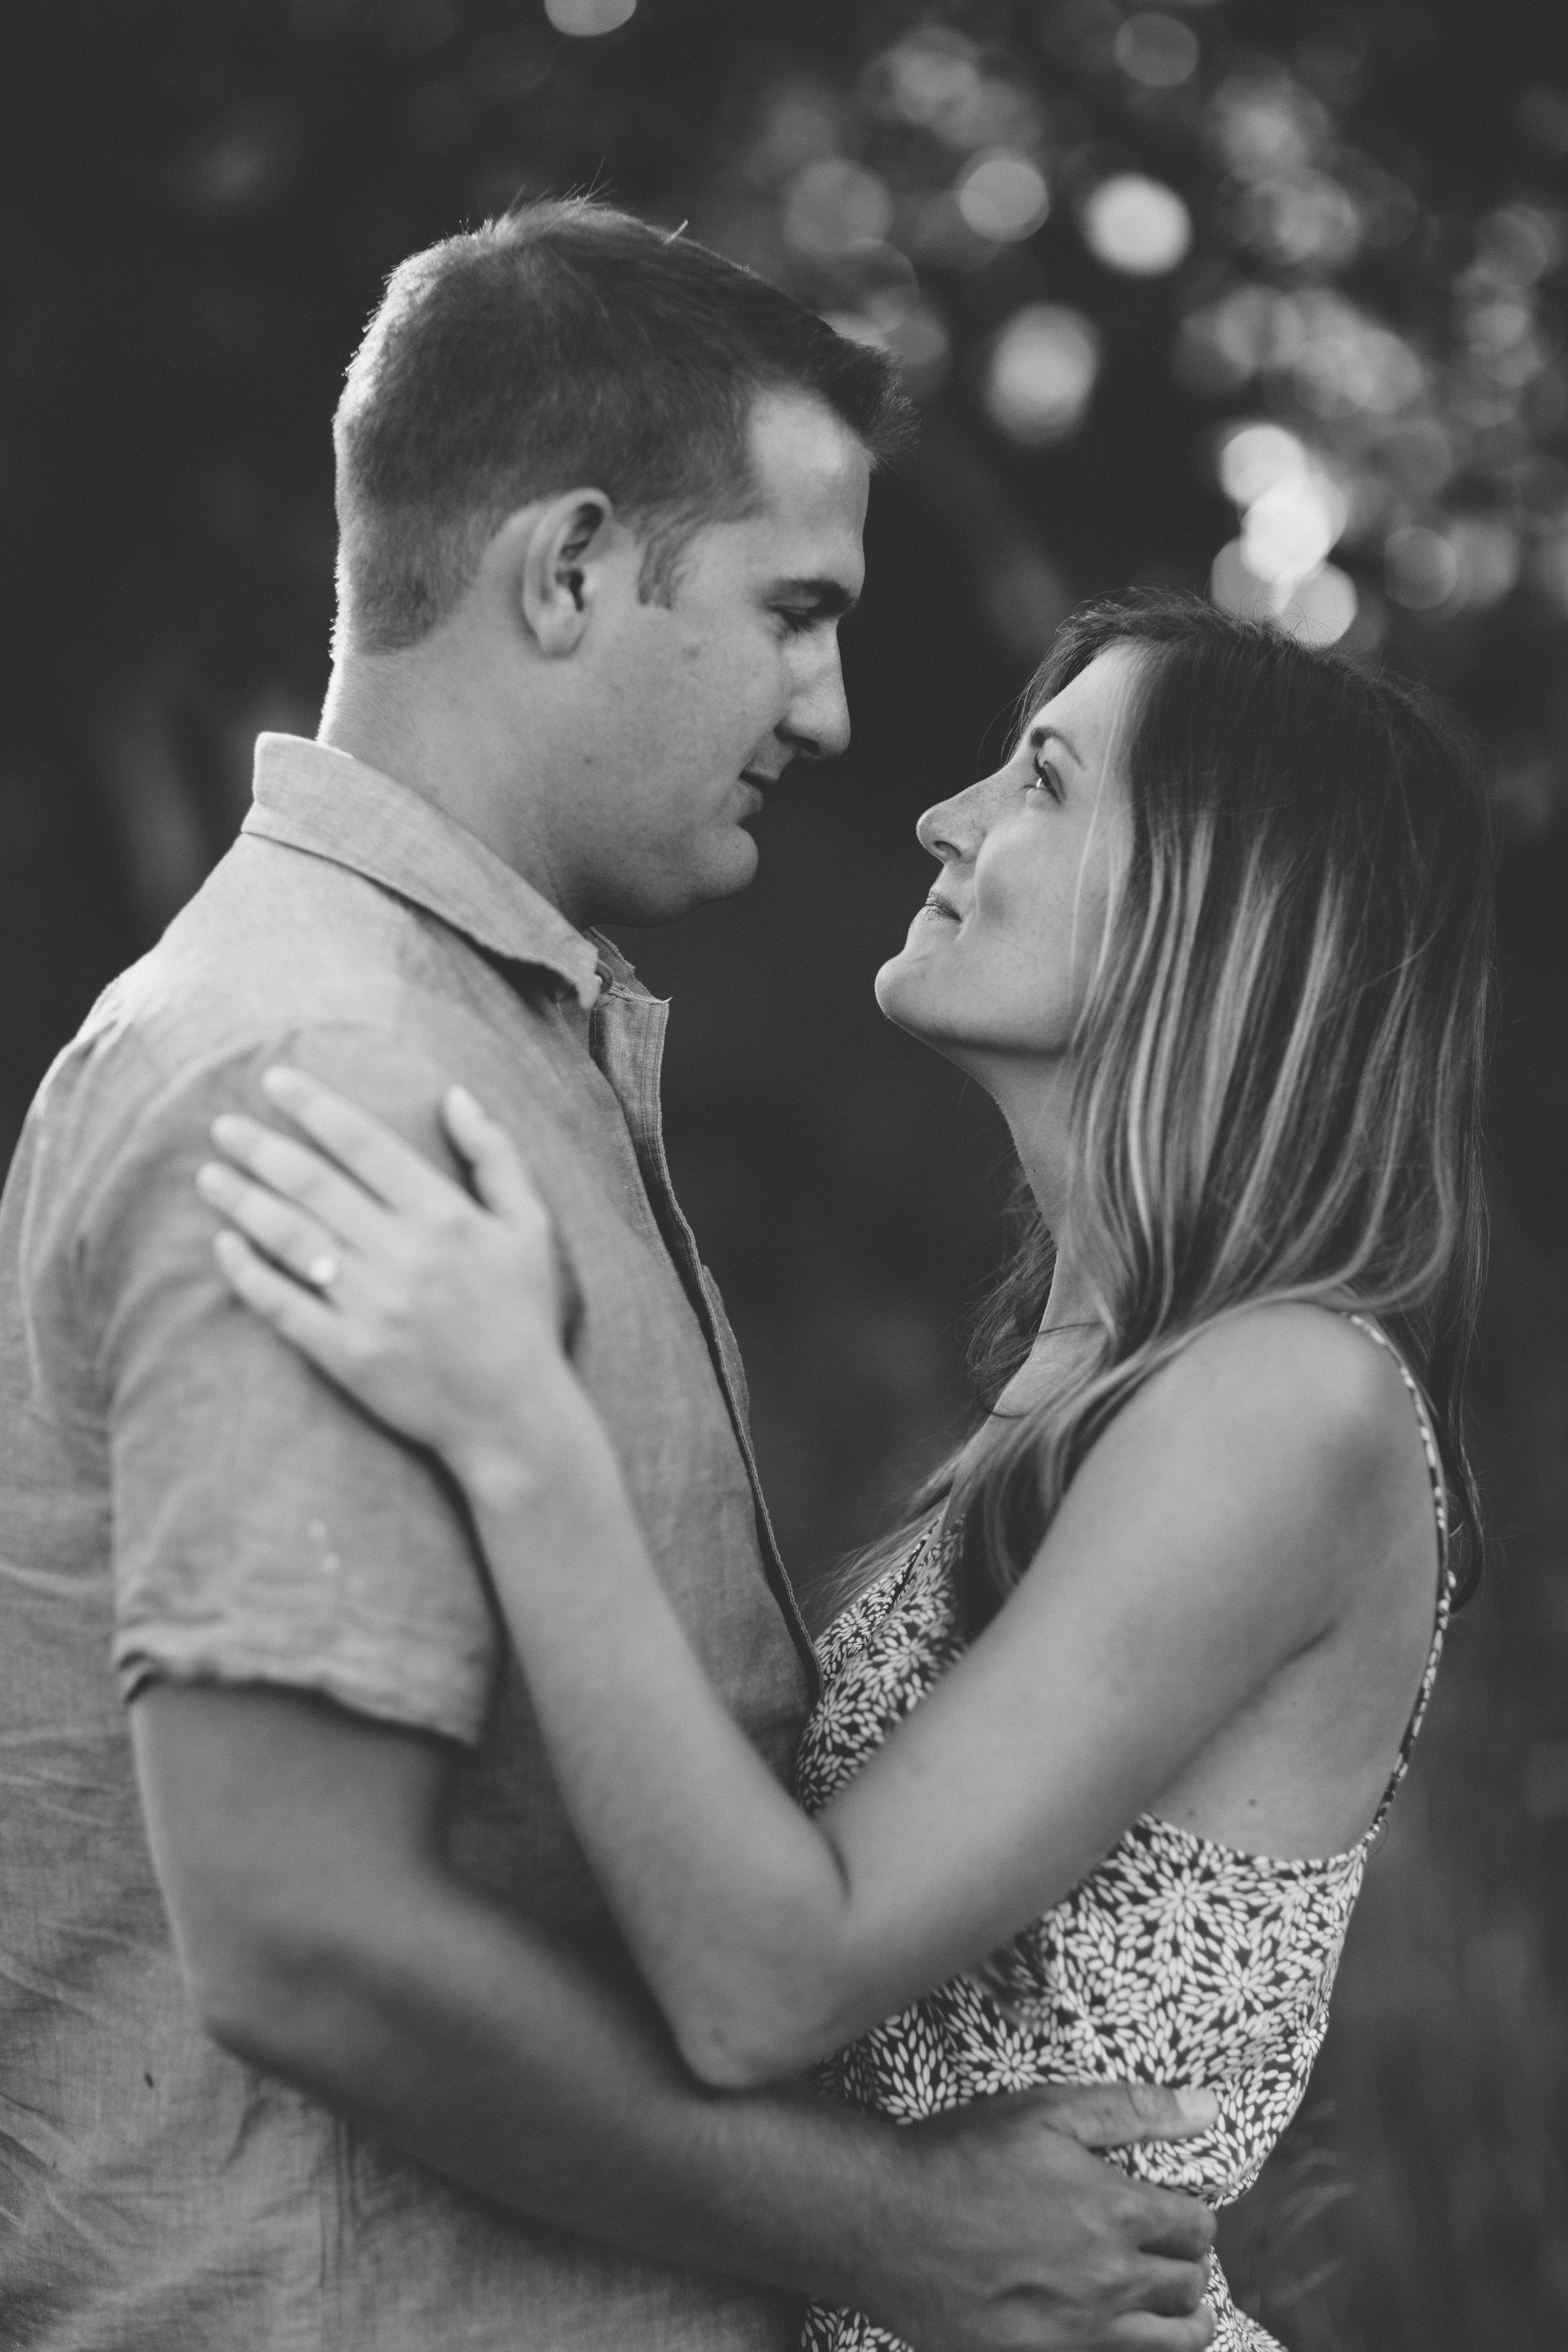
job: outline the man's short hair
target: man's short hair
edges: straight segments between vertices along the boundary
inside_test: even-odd
[[[908,436],[910,413],[884,352],[847,339],[759,275],[687,238],[585,198],[533,203],[412,257],[397,268],[350,369],[334,423],[340,533],[340,620],[353,651],[388,651],[416,644],[452,611],[473,577],[485,544],[511,511],[576,484],[600,488],[647,540],[640,593],[670,598],[681,548],[704,522],[745,513],[752,494],[746,443],[747,418],[757,394],[776,389],[817,397],[859,437],[875,463],[895,453]]]

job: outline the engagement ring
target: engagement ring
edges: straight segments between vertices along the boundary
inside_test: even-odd
[[[330,1291],[338,1277],[341,1269],[338,1258],[331,1253],[323,1252],[314,1256],[307,1265],[305,1274],[307,1281],[319,1291],[324,1293]]]

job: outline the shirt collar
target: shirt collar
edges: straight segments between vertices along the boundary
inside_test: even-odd
[[[338,749],[287,734],[264,732],[256,745],[253,803],[241,830],[338,863],[430,912],[496,955],[552,971],[573,990],[585,1009],[593,1008],[606,983],[637,986],[632,968],[609,941],[596,932],[585,936],[475,835],[418,793]]]

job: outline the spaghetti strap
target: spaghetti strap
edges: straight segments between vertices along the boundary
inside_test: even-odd
[[[1376,1322],[1358,1312],[1348,1311],[1345,1318],[1384,1351],[1394,1361],[1413,1405],[1427,1464],[1437,1537],[1438,1573],[1433,1638],[1420,1688],[1398,1752],[1397,1760],[1363,1844],[1370,1845],[1382,1832],[1394,1796],[1408,1769],[1411,1754],[1428,1706],[1451,1613],[1453,1577],[1450,1560],[1450,1528],[1447,1485],[1427,1405],[1418,1383],[1398,1349]]]

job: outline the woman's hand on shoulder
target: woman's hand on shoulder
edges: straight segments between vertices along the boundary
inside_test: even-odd
[[[563,1276],[550,1217],[507,1136],[459,1087],[442,1102],[442,1124],[474,1187],[471,1196],[384,1123],[302,1072],[280,1067],[265,1075],[264,1090],[297,1132],[288,1134],[239,1113],[216,1119],[212,1137],[225,1157],[201,1168],[197,1188],[228,1222],[214,1241],[218,1265],[236,1295],[370,1411],[405,1435],[434,1447],[458,1472],[475,1453],[515,1452],[525,1432],[576,1389],[562,1348]]]

